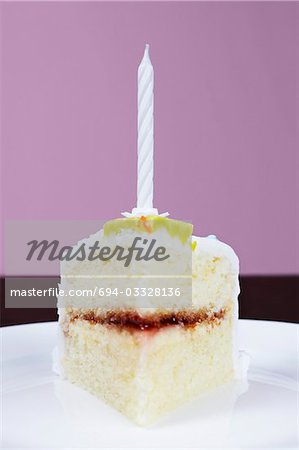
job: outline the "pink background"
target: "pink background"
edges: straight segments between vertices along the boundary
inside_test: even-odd
[[[299,6],[294,3],[162,3],[55,3],[2,4],[2,131],[3,219],[108,219],[134,207],[136,200],[136,73],[145,43],[149,41],[155,73],[155,205],[161,212],[169,211],[172,217],[192,220],[197,234],[204,235],[213,233],[233,246],[240,257],[242,274],[279,274],[295,272],[295,235],[298,228],[295,221],[296,188],[295,183],[296,103],[295,13]]]

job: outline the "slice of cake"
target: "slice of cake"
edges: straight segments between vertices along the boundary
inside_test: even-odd
[[[103,229],[78,244],[78,248],[84,244],[86,248],[94,248],[97,242],[98,253],[102,250],[103,258],[80,261],[74,260],[63,263],[61,270],[61,289],[79,295],[59,298],[59,323],[63,341],[59,355],[60,371],[68,380],[81,386],[102,399],[140,425],[145,426],[152,424],[169,411],[200,394],[227,382],[235,377],[237,352],[235,342],[239,287],[238,277],[239,267],[238,258],[229,246],[219,241],[213,236],[202,238],[192,236],[192,226],[187,223],[157,216],[145,217],[116,219],[106,223]],[[130,263],[125,267],[125,254],[129,252],[136,236],[139,244],[152,245],[152,252],[147,254],[148,259],[142,259],[141,251],[134,249]],[[153,258],[154,248],[165,248],[157,253],[165,259]],[[93,295],[82,298],[81,293],[84,289]],[[116,247],[119,252],[109,259]],[[120,254],[124,259],[115,259]]]

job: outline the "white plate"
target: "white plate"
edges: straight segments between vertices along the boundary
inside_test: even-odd
[[[241,395],[238,394],[239,385],[228,385],[181,408],[166,418],[154,428],[144,429],[138,427],[114,410],[86,392],[58,378],[51,370],[51,355],[56,339],[56,323],[45,323],[2,328],[3,368],[3,448],[176,448],[192,448],[215,447],[238,448],[243,447],[296,448],[296,417],[297,413],[296,396],[297,325],[292,324],[241,320],[239,328],[240,336],[239,341],[241,349],[245,349],[251,358],[248,390]]]

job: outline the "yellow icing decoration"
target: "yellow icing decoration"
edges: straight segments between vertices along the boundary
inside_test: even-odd
[[[171,237],[178,237],[184,245],[192,235],[193,225],[190,223],[185,222],[158,216],[143,216],[139,217],[120,218],[108,221],[104,225],[104,235],[106,236],[119,233],[122,229],[128,229],[139,232],[153,233],[162,229],[166,229],[168,233]]]

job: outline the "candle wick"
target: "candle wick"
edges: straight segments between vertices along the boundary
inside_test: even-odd
[[[144,59],[150,60],[149,53],[149,44],[146,44],[145,47],[144,55]]]

